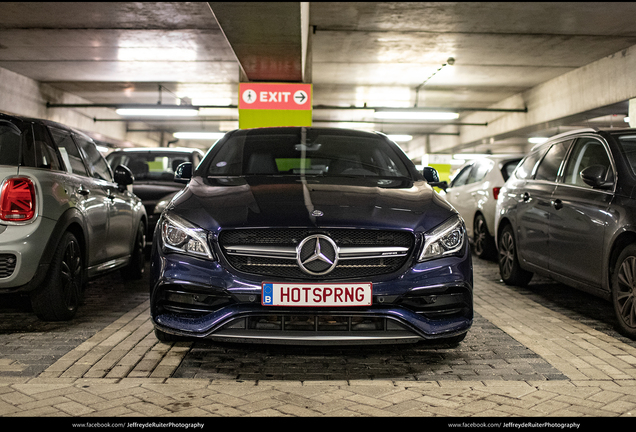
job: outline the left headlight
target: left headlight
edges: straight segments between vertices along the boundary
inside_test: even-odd
[[[424,234],[424,245],[418,261],[423,261],[453,255],[458,255],[462,253],[465,239],[465,227],[463,219],[458,214],[432,230]]]
[[[175,215],[171,215],[164,213],[161,218],[160,225],[164,251],[182,253],[215,260],[215,257],[208,242],[208,232],[202,228],[198,227]]]

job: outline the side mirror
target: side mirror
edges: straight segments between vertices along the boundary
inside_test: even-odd
[[[583,181],[588,185],[594,188],[599,188],[608,187],[613,184],[613,178],[607,178],[609,177],[613,177],[606,167],[602,165],[592,165],[580,171],[580,175]]]
[[[114,171],[114,181],[118,186],[121,190],[126,189],[127,186],[133,184],[134,180],[134,177],[131,171],[127,166],[123,165],[118,165]]]
[[[180,183],[187,184],[191,180],[193,172],[193,164],[190,162],[185,162],[180,164],[175,171],[174,180],[175,182]]]
[[[431,186],[435,187],[439,187],[445,191],[449,184],[445,181],[440,182],[438,173],[436,169],[431,167],[424,167],[422,173],[425,179]]]

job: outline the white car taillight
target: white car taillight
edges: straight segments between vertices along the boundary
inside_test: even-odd
[[[36,202],[35,193],[35,187],[33,183],[29,178],[23,177],[14,177],[6,180],[3,185],[0,194],[0,220],[7,221],[18,222],[31,220],[35,215]]]

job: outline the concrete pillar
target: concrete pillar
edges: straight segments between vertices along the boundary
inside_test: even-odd
[[[636,128],[636,99],[630,99],[629,102],[628,108],[629,126],[633,128]]]

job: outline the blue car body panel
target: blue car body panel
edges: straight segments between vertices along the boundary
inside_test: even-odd
[[[419,176],[411,164],[412,178],[395,178],[256,175],[234,176],[207,176],[200,167],[186,188],[171,203],[165,213],[181,218],[208,233],[215,260],[179,253],[171,253],[165,249],[160,226],[156,229],[153,244],[150,280],[152,321],[159,331],[175,335],[201,337],[213,337],[223,334],[223,327],[243,317],[263,315],[309,315],[313,316],[336,315],[379,317],[397,324],[415,340],[445,338],[465,334],[472,324],[472,264],[468,242],[464,239],[461,250],[453,255],[421,262],[417,260],[423,245],[424,234],[452,218],[457,218],[457,212]],[[412,238],[412,246],[402,264],[392,272],[344,279],[373,283],[373,305],[366,307],[320,308],[271,307],[260,305],[262,283],[291,281],[322,282],[321,278],[288,278],[260,275],[240,270],[231,264],[219,240],[223,232],[252,229],[287,230],[302,229],[309,232],[328,233],[332,230],[402,232]],[[199,299],[211,292],[228,300],[218,307],[204,308],[195,313]],[[177,298],[187,298],[192,310],[165,307],[167,295]],[[461,306],[454,307],[454,313],[426,313],[438,301],[440,305],[460,302]],[[404,307],[407,296],[416,298],[415,307]],[[269,333],[262,339],[271,339]]]

